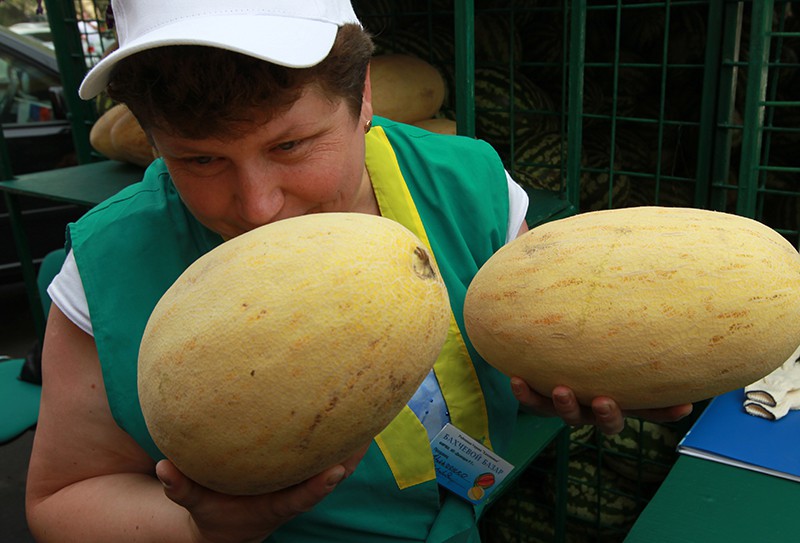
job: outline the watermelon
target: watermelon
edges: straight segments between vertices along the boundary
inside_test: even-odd
[[[544,90],[518,70],[513,73],[513,82],[508,70],[486,67],[475,69],[475,119],[477,136],[504,148],[509,145],[512,136],[521,133],[532,133],[552,131],[558,128],[558,118],[553,100]]]
[[[630,178],[626,175],[618,173],[621,169],[622,162],[621,149],[611,141],[611,134],[598,131],[588,131],[583,134],[583,152],[584,160],[581,178],[580,205],[582,211],[589,211],[625,206],[630,190]],[[611,154],[612,148],[614,152],[613,163]]]
[[[598,526],[606,528],[621,528],[630,526],[637,516],[641,508],[637,496],[637,485],[598,463],[597,456],[593,451],[588,450],[581,453],[571,455],[568,464],[567,499],[567,515],[587,526]],[[555,487],[554,483],[551,487],[551,493]]]
[[[522,45],[520,37],[506,13],[484,12],[475,14],[475,53],[476,65],[484,66],[489,65],[499,65],[507,68],[511,63],[518,64],[522,56]]]
[[[665,425],[628,417],[625,422],[625,427],[619,434],[611,436],[600,435],[600,444],[603,450],[603,464],[614,472],[630,480],[648,483],[661,482],[667,475],[677,457],[676,448],[683,432]]]
[[[563,191],[565,173],[567,148],[560,133],[555,130],[541,133],[526,133],[517,139],[511,175],[520,184],[525,187],[555,191]]]

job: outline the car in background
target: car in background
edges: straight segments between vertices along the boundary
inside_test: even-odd
[[[67,119],[59,71],[54,51],[38,41],[0,27],[0,121],[10,156],[13,173],[19,174],[65,166],[76,163],[70,123]]]
[[[87,67],[93,66],[110,50],[116,46],[116,39],[114,33],[105,28],[105,24],[94,20],[78,20],[77,26]],[[20,35],[24,35],[36,39],[49,48],[54,49],[52,34],[49,23],[41,21],[15,23],[7,28]]]
[[[76,164],[76,154],[63,96],[63,90],[54,51],[33,38],[18,34],[0,26],[0,120],[13,176],[68,166]],[[77,218],[85,211],[77,206],[56,204],[52,202],[33,198],[20,198],[25,228],[34,262],[38,263],[50,251],[64,245],[64,230],[67,223]],[[22,275],[9,217],[4,199],[0,199],[0,284],[22,281]]]
[[[33,22],[22,22],[14,24],[8,27],[8,29],[17,34],[27,36],[36,39],[49,48],[54,50],[54,44],[52,40],[52,35],[49,23],[42,21],[35,21]]]

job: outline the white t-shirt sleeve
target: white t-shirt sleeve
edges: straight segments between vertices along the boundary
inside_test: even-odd
[[[69,251],[62,268],[48,287],[47,291],[54,304],[75,324],[86,333],[93,336],[93,330],[88,308],[88,304],[75,258],[71,250]],[[509,217],[506,243],[516,238],[519,231],[525,219],[529,202],[529,198],[523,189],[506,173],[509,196]]]
[[[53,303],[75,324],[86,333],[93,336],[93,330],[88,308],[88,304],[73,252],[69,251],[61,269],[48,287],[47,291]]]
[[[527,193],[513,180],[508,172],[506,172],[509,196],[509,221],[506,242],[507,243],[516,238],[518,233],[524,222],[528,210],[529,200]]]

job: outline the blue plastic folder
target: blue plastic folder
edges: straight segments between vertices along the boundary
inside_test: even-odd
[[[771,421],[747,414],[743,409],[744,391],[740,389],[717,397],[712,400],[677,447],[679,453],[706,459],[800,482],[800,411],[791,411],[781,419]]]

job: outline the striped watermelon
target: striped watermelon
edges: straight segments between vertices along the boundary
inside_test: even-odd
[[[446,16],[452,21],[452,3],[447,0],[353,0],[353,8],[365,28],[375,35],[380,35],[388,31],[403,28],[416,22],[423,21],[434,15]]]
[[[582,142],[584,159],[581,177],[580,206],[582,211],[590,211],[625,206],[630,192],[630,178],[626,175],[621,173],[623,157],[621,149],[612,141],[610,132],[596,130],[584,132]],[[612,149],[614,153],[612,164]]]
[[[365,28],[373,34],[378,35],[393,27],[407,7],[403,0],[398,1],[394,0],[354,0],[353,5],[354,10]]]
[[[632,481],[651,483],[663,481],[677,457],[676,447],[683,434],[677,430],[664,425],[633,418],[628,418],[621,433],[611,436],[601,435],[600,440],[603,451],[603,463],[614,472]]]
[[[597,436],[596,427],[593,425],[580,425],[570,428],[569,443],[569,450],[570,454],[584,450],[588,447],[594,447],[596,442]],[[546,461],[555,461],[557,458],[557,449],[554,443],[545,448],[537,458]]]
[[[630,526],[637,516],[641,508],[638,497],[639,491],[637,485],[598,463],[597,453],[587,450],[581,453],[571,455],[568,464],[567,499],[567,513],[569,518],[578,522],[588,528],[597,528],[603,530],[624,529]],[[555,481],[551,480],[548,489],[554,499]]]
[[[653,61],[660,61],[665,38],[666,20],[667,15],[665,7],[653,5],[652,7],[629,9],[623,11],[620,33],[622,46],[628,49],[641,52],[646,59]]]
[[[482,522],[481,542],[486,543],[541,543],[553,541],[555,533],[554,526],[554,514],[550,505],[541,503],[544,498],[541,485],[533,485],[526,481],[521,484],[517,484],[506,492],[486,514]]]
[[[584,79],[582,95],[582,101],[584,117],[583,126],[587,128],[601,121],[605,120],[609,113],[607,94],[604,88],[604,83],[591,79]],[[559,85],[559,94],[561,88]]]
[[[510,172],[513,178],[522,186],[531,188],[548,190],[558,192],[563,190],[566,162],[566,145],[559,132],[547,131],[549,132],[527,134],[517,139],[513,163]]]
[[[612,167],[610,152],[611,142],[609,138],[588,131],[584,136],[582,144],[582,168],[580,184],[580,205],[582,210],[595,210],[625,205],[629,194],[631,184],[629,176],[621,174],[621,152],[617,148]],[[511,173],[513,178],[524,187],[555,191],[563,191],[566,173],[567,143],[559,132],[550,131],[542,133],[526,133],[517,139]]]
[[[475,14],[475,55],[476,65],[499,65],[504,67],[519,63],[522,55],[522,45],[520,37],[507,14],[492,12],[481,12]]]
[[[627,196],[626,206],[658,205],[672,207],[695,207],[694,195],[696,183],[693,178],[683,181],[669,177],[678,171],[676,165],[681,159],[676,156],[676,143],[670,136],[675,134],[663,127],[662,142],[659,143],[659,129],[658,124],[627,122],[618,124],[615,135],[617,145],[620,150],[621,169],[630,179],[630,191]]]
[[[377,35],[374,39],[377,46],[389,53],[397,53],[414,55],[436,65],[449,65],[451,70],[454,70],[455,56],[455,42],[452,25],[439,22],[429,25],[427,21],[421,21]]]
[[[602,90],[603,101],[598,104],[589,104],[584,101],[584,106],[594,112],[608,116],[631,116],[640,100],[650,100],[658,96],[657,85],[661,71],[654,67],[640,67],[645,60],[636,53],[622,49],[616,59],[600,65],[587,67],[585,71],[585,85],[598,85]],[[617,85],[616,94],[614,90],[615,69],[616,69]]]
[[[522,73],[518,71],[513,74],[513,84],[508,71],[497,68],[485,67],[475,69],[475,119],[477,136],[501,147],[506,147],[510,144],[512,136],[522,133],[532,133],[552,131],[558,128],[558,119],[554,103],[547,93]]]
[[[561,8],[562,0],[475,0],[475,7],[476,13],[483,11],[495,13],[503,16],[512,21],[514,25],[521,29],[534,20],[540,17],[544,14]]]
[[[519,32],[523,47],[522,61],[530,67],[530,73],[536,76],[536,81],[546,88],[561,88],[561,82],[565,74],[564,37],[563,22],[560,11],[541,11],[521,26]]]

